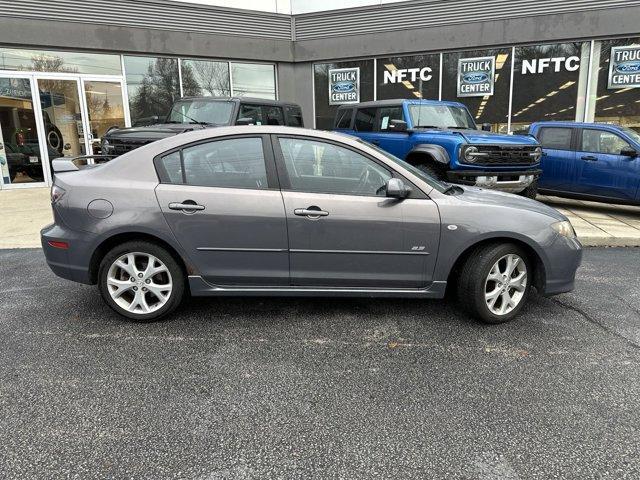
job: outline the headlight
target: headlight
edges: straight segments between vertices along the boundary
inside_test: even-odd
[[[576,234],[574,229],[572,225],[569,221],[562,221],[554,223],[550,227],[562,236],[569,238],[575,238]]]
[[[543,150],[542,152],[542,147],[538,146],[531,154],[532,159],[533,157],[534,162],[538,162],[542,156]]]
[[[464,157],[465,161],[471,163],[475,162],[479,152],[478,148],[474,146],[467,146],[465,150],[464,151]]]

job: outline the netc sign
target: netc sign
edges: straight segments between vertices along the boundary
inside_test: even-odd
[[[540,74],[553,68],[553,71],[557,73],[561,71],[564,66],[565,71],[573,72],[579,70],[580,66],[580,58],[577,56],[573,56],[569,57],[542,58],[522,61],[522,68],[521,72],[523,75],[530,74]]]
[[[400,83],[407,80],[413,82],[417,81],[419,79],[426,82],[432,79],[432,67],[423,67],[421,68],[417,68],[399,69],[391,71],[384,71],[383,80],[383,84],[396,83]]]

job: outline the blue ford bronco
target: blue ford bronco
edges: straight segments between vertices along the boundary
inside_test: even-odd
[[[334,130],[358,137],[406,161],[434,177],[441,180],[516,193],[532,198],[536,196],[542,150],[536,138],[530,135],[510,135],[491,133],[487,124],[480,131],[467,108],[462,103],[441,101],[397,99],[342,105],[338,108],[334,125]]]

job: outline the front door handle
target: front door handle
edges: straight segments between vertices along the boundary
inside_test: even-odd
[[[300,208],[294,210],[294,214],[298,216],[305,216],[310,218],[314,218],[325,217],[329,215],[329,212],[321,210],[319,207],[310,207],[308,208]]]
[[[581,159],[587,161],[598,161],[598,158],[595,156],[587,155],[589,156],[582,156]]]
[[[372,140],[371,143],[377,146],[381,145],[380,144],[380,140]]]
[[[187,200],[183,202],[173,202],[168,205],[169,209],[174,210],[180,210],[186,213],[194,213],[197,211],[205,210],[205,206],[197,204],[193,201]]]

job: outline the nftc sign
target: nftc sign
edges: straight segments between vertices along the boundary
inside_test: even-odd
[[[544,58],[529,60],[523,60],[521,73],[524,75],[529,74],[540,74],[551,69],[555,72],[560,72],[563,68],[567,71],[571,72],[579,70],[580,66],[580,58],[577,56],[572,56],[570,57],[564,57]]]
[[[396,83],[400,83],[407,80],[413,82],[417,81],[419,79],[426,82],[432,79],[432,67],[424,67],[422,68],[399,69],[391,71],[384,71],[383,80],[383,84]]]

